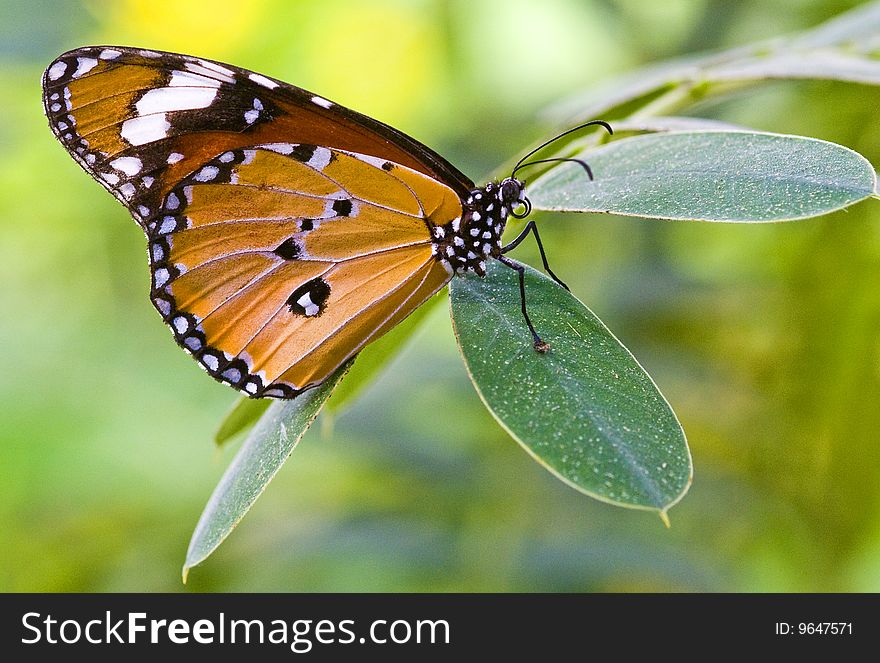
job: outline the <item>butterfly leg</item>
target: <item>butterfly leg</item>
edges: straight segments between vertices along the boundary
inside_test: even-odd
[[[518,272],[521,301],[521,311],[528,327],[533,337],[533,343],[535,350],[541,353],[546,353],[551,347],[538,335],[528,314],[526,306],[526,301],[524,277],[525,267],[520,264],[503,256],[499,256],[498,259],[504,265]]]
[[[570,288],[556,276],[549,266],[537,227],[534,221],[529,221],[521,233],[516,238],[506,245],[501,248],[501,253],[505,254],[517,247],[526,237],[531,232],[534,234],[545,270],[550,275],[552,279],[564,288],[570,292]]]

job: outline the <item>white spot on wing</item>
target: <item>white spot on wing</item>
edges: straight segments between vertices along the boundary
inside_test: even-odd
[[[136,157],[129,156],[127,157],[120,157],[110,162],[110,166],[124,173],[129,176],[134,176],[142,169],[142,163],[140,159]]]
[[[202,357],[202,361],[205,366],[212,371],[216,371],[219,365],[218,358],[211,354],[206,354]]]
[[[165,216],[159,228],[159,234],[166,234],[172,232],[176,226],[176,220],[174,216]]]
[[[331,153],[329,149],[322,147],[317,147],[314,152],[314,153],[307,163],[310,166],[320,171],[321,171],[330,163],[331,157]]]
[[[359,154],[354,155],[360,160],[373,166],[381,169],[386,162],[389,162],[385,159],[383,159],[369,155]]]
[[[210,63],[205,63],[200,61],[200,63],[188,62],[184,63],[184,67],[191,72],[221,80],[228,83],[235,83],[235,80],[232,76],[232,72],[226,69]],[[223,72],[228,72],[228,76]]]
[[[218,175],[219,171],[218,167],[209,165],[204,167],[194,176],[194,180],[201,182],[207,182],[212,180]]]
[[[184,158],[183,154],[175,152],[171,152],[165,161],[170,165],[176,163],[180,161]]]
[[[241,373],[238,369],[233,367],[234,368],[229,368],[222,373],[222,377],[234,383],[240,382],[241,377]]]
[[[168,86],[171,87],[208,87],[219,88],[222,84],[220,80],[192,72],[178,71],[173,71]]]
[[[303,307],[306,316],[313,316],[317,315],[320,309],[311,299],[309,291],[304,294],[297,301],[298,304]]]
[[[141,179],[142,183],[145,188],[149,188],[152,184],[154,182],[154,178],[150,176],[146,176]]]
[[[48,78],[53,81],[58,79],[64,74],[67,69],[68,64],[62,61],[58,61],[51,66],[48,71]]]
[[[179,198],[174,192],[170,192],[167,197],[165,207],[170,210],[176,210],[179,206]]]
[[[169,279],[169,271],[165,268],[161,268],[155,271],[154,279],[155,287],[158,288],[162,287]]]
[[[130,200],[134,195],[136,191],[135,185],[129,182],[122,185],[119,189],[120,192],[126,200]]]
[[[116,58],[120,56],[121,52],[117,50],[113,49],[105,49],[101,51],[98,57],[103,60],[111,60]]]
[[[329,109],[334,104],[328,100],[318,96],[314,96],[310,99],[313,103],[324,108]]]
[[[164,112],[152,115],[134,117],[123,122],[120,134],[129,144],[136,146],[143,145],[167,137],[167,133],[170,128],[170,124],[167,120]]]
[[[234,76],[234,72],[227,68],[215,63],[203,60],[198,60],[198,63],[202,66],[212,71],[223,75],[230,76]]]
[[[257,120],[259,116],[259,110],[249,110],[244,113],[244,117],[245,121],[249,124],[253,124]]]
[[[155,300],[155,304],[161,313],[165,316],[169,314],[171,310],[170,302],[164,299],[158,298]]]
[[[135,107],[140,116],[144,116],[172,111],[188,110],[208,107],[215,99],[217,92],[217,88],[199,87],[165,87],[150,90],[136,103]]]
[[[112,186],[114,186],[119,183],[120,179],[119,176],[114,173],[101,173],[100,175],[103,180]]]
[[[189,323],[187,319],[183,316],[176,316],[173,321],[173,325],[179,334],[183,334],[187,331],[189,327]]]
[[[78,65],[76,71],[73,73],[72,78],[78,78],[84,75],[98,64],[98,59],[81,57],[77,59]]]
[[[289,143],[272,143],[263,145],[262,148],[284,155],[292,153],[294,146]]]
[[[279,84],[259,74],[253,73],[249,75],[249,79],[254,82],[260,85],[269,89],[274,89],[280,86]]]

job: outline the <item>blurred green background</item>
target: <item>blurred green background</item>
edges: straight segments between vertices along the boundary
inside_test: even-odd
[[[601,505],[566,487],[530,459],[480,405],[455,347],[445,304],[437,307],[412,342],[352,407],[333,419],[320,418],[265,494],[221,549],[181,585],[179,572],[192,528],[234,449],[215,450],[211,434],[237,395],[207,377],[173,342],[147,299],[148,275],[143,237],[125,211],[68,157],[54,139],[41,112],[39,81],[43,68],[63,50],[87,44],[123,44],[185,52],[238,64],[294,83],[392,124],[434,147],[476,179],[556,127],[541,123],[541,108],[616,73],[682,53],[733,46],[811,27],[859,3],[821,0],[675,1],[659,5],[635,0],[323,1],[186,2],[181,0],[66,2],[0,1],[0,307],[0,591],[539,591],[880,591],[880,208],[875,200],[821,219],[756,227],[677,223],[596,216],[538,216],[553,268],[612,329],[649,370],[682,420],[694,455],[695,479],[690,493],[672,511],[669,531],[654,515]],[[880,165],[880,89],[832,82],[772,82],[698,109],[700,114],[766,130],[816,136],[849,146]],[[536,265],[537,253],[527,244],[516,255]]]

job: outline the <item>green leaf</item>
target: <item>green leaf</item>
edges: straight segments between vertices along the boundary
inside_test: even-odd
[[[880,2],[871,2],[856,7],[851,10],[834,17],[816,27],[792,38],[792,45],[801,48],[823,48],[838,46],[850,49],[869,50],[877,48],[877,40],[880,33]]]
[[[572,163],[553,168],[528,187],[529,198],[536,209],[559,211],[602,212],[651,218],[737,222],[759,222],[791,220],[821,215],[849,206],[872,195],[876,185],[876,175],[870,163],[858,153],[833,143],[805,137],[753,132],[678,132],[638,136],[612,142],[591,152],[577,155],[589,161],[596,181],[588,181],[582,169]]]
[[[240,397],[233,405],[220,424],[214,436],[215,445],[220,446],[249,429],[255,424],[272,403],[270,399],[254,399],[246,397]]]
[[[597,84],[549,107],[544,114],[551,121],[569,124],[596,118],[613,119],[627,116],[641,107],[658,106],[662,114],[674,113],[706,95],[727,92],[757,80],[774,79],[814,79],[847,81],[880,85],[880,64],[872,55],[877,51],[877,35],[880,30],[880,3],[875,2],[844,13],[812,29],[792,36],[763,41],[719,52],[698,53],[650,65]]]
[[[328,412],[338,413],[351,403],[404,346],[406,342],[419,327],[424,319],[445,296],[439,293],[419,307],[409,316],[382,337],[366,346],[357,356],[357,360],[353,365],[346,378],[333,393],[333,397],[327,403]]]
[[[340,412],[358,396],[363,389],[402,348],[408,339],[418,328],[423,319],[434,309],[442,297],[437,295],[414,311],[411,315],[378,340],[370,344],[357,355],[357,362],[353,364],[346,378],[333,392],[333,398],[328,401],[327,410],[336,413]],[[215,443],[220,446],[252,427],[268,408],[271,403],[270,399],[254,399],[242,397],[236,401],[219,426],[214,436]]]
[[[671,116],[645,117],[639,116],[616,121],[613,123],[614,136],[619,138],[626,133],[656,133],[712,130],[717,131],[749,131],[745,127],[718,120],[683,116]]]
[[[246,439],[212,494],[197,524],[191,539],[182,573],[184,582],[190,569],[205,560],[235,528],[289,456],[315,418],[333,389],[348,369],[347,363],[321,386],[307,391],[292,400],[273,402]]]
[[[831,51],[806,52],[792,51],[772,55],[747,58],[715,67],[705,72],[704,77],[714,83],[747,82],[771,79],[793,79],[834,80],[875,85],[880,85],[880,61],[870,59],[856,55]]]
[[[469,276],[455,277],[450,285],[452,316],[458,342],[472,380],[483,401],[502,426],[541,464],[569,485],[597,499],[622,506],[660,511],[661,516],[684,495],[691,481],[692,465],[683,430],[668,404],[644,369],[593,313],[568,292],[532,268],[526,268],[526,291],[529,313],[540,335],[552,348],[546,355],[536,352],[520,310],[520,297],[516,272],[492,260],[486,277]]]
[[[575,124],[581,121],[593,119],[613,119],[626,116],[636,109],[630,107],[644,105],[685,82],[695,83],[701,80],[701,67],[706,63],[726,59],[726,55],[713,54],[709,55],[701,54],[679,58],[647,66],[600,83],[553,104],[544,110],[543,114],[547,119],[555,122]]]

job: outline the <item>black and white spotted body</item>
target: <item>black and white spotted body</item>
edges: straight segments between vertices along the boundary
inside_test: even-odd
[[[444,225],[433,227],[433,243],[436,257],[452,275],[470,271],[485,277],[487,259],[501,257],[502,249],[501,238],[512,210],[522,204],[524,197],[524,183],[512,177],[499,182],[490,182],[483,187],[472,190],[463,203],[462,216]]]

